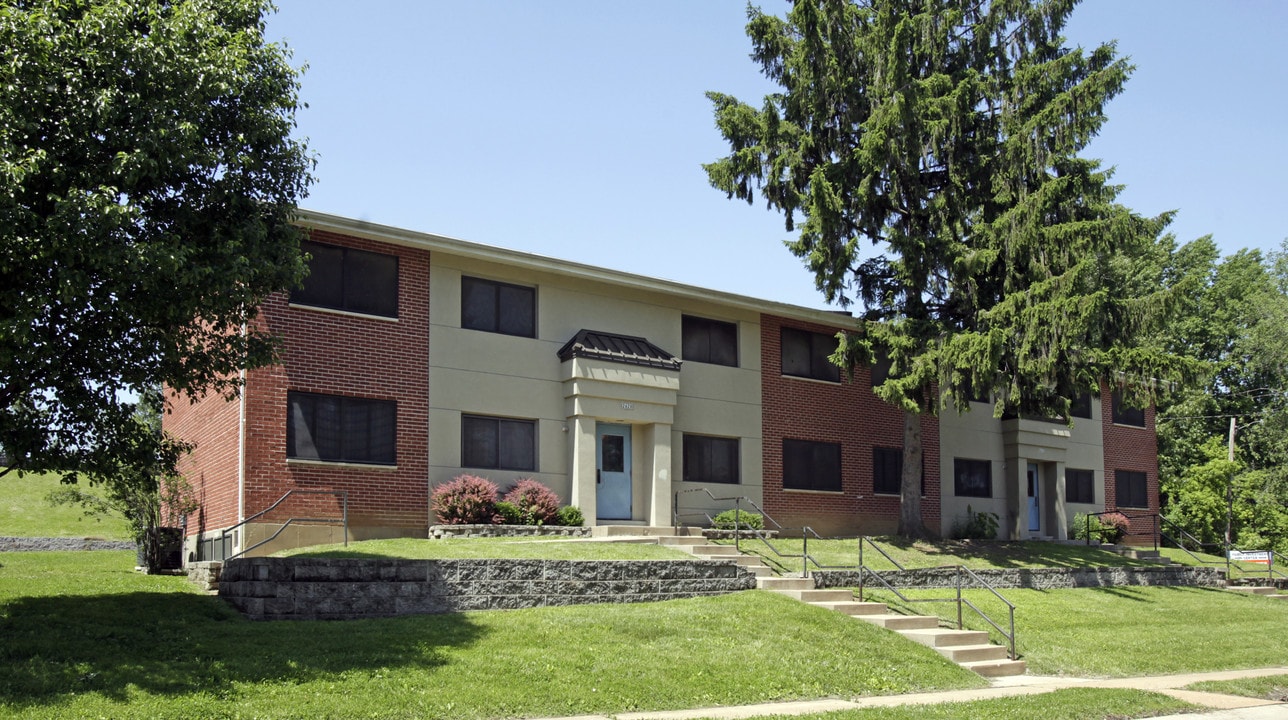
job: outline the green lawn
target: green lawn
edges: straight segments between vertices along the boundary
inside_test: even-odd
[[[566,715],[738,704],[833,696],[846,697],[983,686],[983,679],[892,633],[770,593],[754,591],[719,597],[643,604],[599,605],[338,622],[249,622],[220,600],[194,591],[183,578],[140,575],[132,570],[132,556],[124,552],[0,554],[0,716],[31,717],[434,717],[479,718]]]
[[[881,549],[906,568],[923,568],[958,563],[974,569],[1055,567],[1070,568],[1106,566],[1147,566],[1153,563],[1127,558],[1094,546],[1038,541],[1015,542],[955,540],[912,541],[904,538],[883,536],[871,538]],[[811,539],[807,542],[811,569],[856,567],[858,563],[858,539],[820,540]],[[759,540],[743,541],[739,545],[744,552],[753,552],[772,559],[795,571],[801,566],[802,539],[783,538],[771,541],[772,548]],[[894,570],[896,566],[866,544],[864,550],[864,564],[878,570]],[[721,544],[732,544],[730,539]]]
[[[346,547],[341,544],[315,546],[282,551],[274,555],[280,557],[327,557],[352,558],[373,557],[419,559],[517,559],[596,560],[694,559],[692,555],[670,547],[639,543],[620,543],[552,538],[497,538],[451,539],[400,538],[394,539],[352,542]]]
[[[19,477],[15,471],[0,478],[0,536],[93,538],[115,540],[128,540],[131,536],[125,520],[115,515],[101,519],[84,517],[79,506],[53,506],[45,499],[49,492],[61,486],[57,476],[29,474]]]
[[[978,701],[865,709],[799,716],[772,716],[769,720],[849,720],[955,720],[981,718],[992,720],[1085,720],[1099,718],[1121,720],[1187,712],[1196,709],[1193,705],[1162,694],[1136,690],[1073,688],[1042,694]]]
[[[1208,681],[1195,683],[1183,689],[1203,692],[1236,695],[1280,702],[1288,702],[1288,674],[1271,676],[1223,681]]]
[[[1246,596],[1219,589],[1176,587],[1116,587],[1054,590],[1001,590],[1002,595],[1016,605],[1017,646],[1031,673],[1041,675],[1106,676],[1114,677],[1281,666],[1288,656],[1288,603],[1254,596]],[[917,614],[937,614],[946,621],[956,622],[954,603],[905,604],[884,590],[868,592],[868,599],[886,602],[899,610]],[[967,591],[965,595],[998,622],[1005,623],[1005,607],[985,591]],[[950,597],[952,590],[903,591],[911,598]],[[963,619],[971,629],[990,629],[967,608]],[[995,642],[1002,639],[994,630]]]

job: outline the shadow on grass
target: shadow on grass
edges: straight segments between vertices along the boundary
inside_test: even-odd
[[[485,631],[461,614],[334,622],[250,622],[216,597],[183,593],[136,592],[93,596],[24,597],[0,607],[0,702],[29,708],[57,704],[77,694],[94,693],[122,701],[135,689],[161,695],[205,693],[224,698],[239,691],[238,684],[268,682],[298,683],[337,674],[410,666],[430,670],[444,664],[444,649],[469,645],[479,640]]]

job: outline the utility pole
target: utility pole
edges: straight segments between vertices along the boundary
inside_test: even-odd
[[[1227,571],[1226,576],[1228,585],[1231,577],[1230,561],[1232,546],[1232,518],[1234,471],[1233,467],[1235,448],[1236,418],[1231,416],[1230,421],[1228,441],[1228,460],[1231,464],[1231,468],[1227,488],[1227,519],[1225,531],[1225,543]]]

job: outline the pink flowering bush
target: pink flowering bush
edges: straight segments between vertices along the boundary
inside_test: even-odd
[[[486,478],[465,474],[435,488],[431,497],[431,508],[441,524],[491,524],[495,522],[498,487]]]
[[[530,478],[520,480],[504,496],[503,501],[512,505],[517,509],[521,524],[532,525],[540,525],[553,524],[559,513],[560,502],[558,496],[546,486],[535,480]]]

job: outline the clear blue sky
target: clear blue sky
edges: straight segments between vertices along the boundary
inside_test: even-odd
[[[268,23],[269,37],[288,41],[297,64],[306,64],[298,131],[319,156],[316,183],[304,208],[812,307],[824,306],[809,274],[781,244],[788,236],[779,215],[711,190],[700,166],[727,152],[703,92],[716,89],[756,105],[770,88],[750,59],[741,0],[480,0],[469,2],[430,0],[277,0],[280,10]],[[1108,125],[1085,154],[1116,168],[1115,180],[1127,186],[1121,200],[1144,215],[1179,209],[1172,231],[1183,242],[1211,233],[1225,254],[1245,247],[1275,250],[1288,234],[1288,3],[1275,0],[1084,0],[1067,29],[1068,42],[1088,47],[1112,39],[1137,68],[1125,92],[1110,104]],[[760,3],[769,12],[784,8],[772,0]]]

